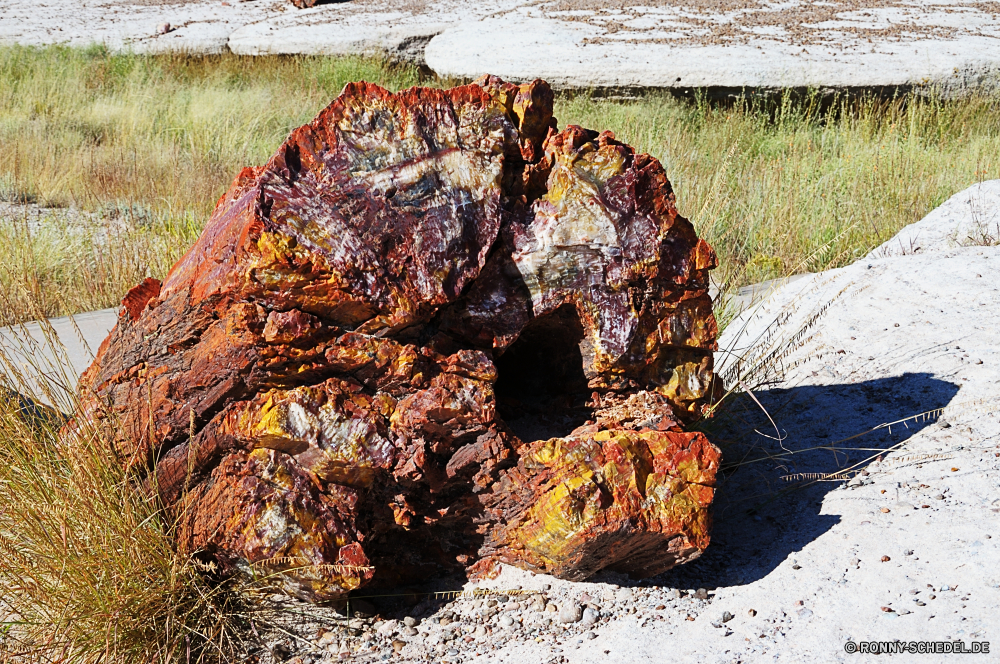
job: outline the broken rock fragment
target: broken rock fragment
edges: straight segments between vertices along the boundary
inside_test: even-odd
[[[701,434],[684,430],[711,402],[717,330],[707,289],[715,254],[678,210],[661,164],[604,133],[555,125],[552,90],[542,80],[519,86],[486,76],[475,83],[447,90],[413,88],[396,94],[367,83],[350,84],[314,121],[294,131],[265,166],[243,170],[219,202],[200,239],[161,282],[146,280],[127,295],[117,324],[81,381],[82,402],[74,422],[113,422],[115,455],[175,510],[180,549],[213,560],[225,571],[256,570],[292,594],[315,600],[333,599],[366,584],[390,584],[458,570],[489,575],[499,561],[576,580],[607,568],[647,577],[698,556],[709,543],[709,512],[720,452]]]

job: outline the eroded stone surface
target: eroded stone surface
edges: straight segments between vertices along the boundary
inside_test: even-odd
[[[447,90],[415,88],[396,94],[367,83],[350,84],[313,122],[294,131],[265,167],[244,169],[219,203],[201,238],[161,284],[150,279],[129,292],[115,327],[81,381],[84,400],[76,420],[112,418],[116,428],[115,453],[177,510],[180,548],[216,559],[224,570],[252,568],[275,577],[287,592],[314,599],[334,598],[366,583],[391,583],[456,569],[488,575],[498,560],[568,578],[584,578],[605,567],[648,576],[695,557],[707,546],[718,449],[681,425],[700,416],[713,388],[712,358],[717,331],[706,286],[715,255],[678,211],[662,165],[604,134],[573,126],[557,132],[549,86],[540,80],[518,87],[487,76],[474,84]]]

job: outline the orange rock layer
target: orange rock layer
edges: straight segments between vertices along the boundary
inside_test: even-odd
[[[414,88],[396,94],[367,83],[350,84],[313,122],[293,132],[264,167],[244,169],[219,202],[202,236],[162,282],[147,280],[126,295],[118,323],[80,384],[84,399],[75,421],[111,420],[117,433],[114,453],[175,509],[180,549],[217,561],[224,571],[254,571],[302,598],[331,599],[368,583],[389,584],[457,569],[488,575],[499,561],[568,578],[583,578],[607,568],[649,576],[696,557],[709,544],[710,508],[720,452],[701,434],[684,431],[682,424],[700,416],[713,388],[712,360],[717,330],[707,289],[715,254],[678,212],[662,165],[613,138],[572,125],[557,132],[549,86],[540,80],[520,87],[486,76],[476,83],[448,90]]]

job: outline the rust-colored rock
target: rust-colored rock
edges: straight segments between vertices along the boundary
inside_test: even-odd
[[[201,238],[161,284],[148,280],[127,294],[118,323],[82,380],[84,400],[77,418],[112,418],[119,433],[115,453],[178,513],[180,548],[216,559],[226,571],[249,567],[277,576],[288,592],[317,600],[336,597],[369,582],[387,584],[456,569],[487,575],[499,561],[568,578],[584,578],[606,567],[645,577],[696,557],[708,544],[713,486],[720,453],[704,436],[681,427],[701,414],[713,385],[712,358],[717,331],[706,286],[716,257],[678,212],[662,165],[604,134],[572,126],[557,132],[550,89],[542,80],[518,87],[488,76],[471,85],[445,90],[415,88],[396,94],[366,83],[352,84],[310,124],[295,130],[264,167],[244,169],[219,203]]]

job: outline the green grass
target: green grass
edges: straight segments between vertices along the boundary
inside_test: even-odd
[[[262,163],[277,147],[290,130],[306,122],[334,98],[348,81],[368,79],[398,90],[419,83],[416,70],[393,68],[365,59],[285,58],[262,59],[221,56],[210,57],[111,55],[101,49],[3,47],[0,56],[0,173],[13,177],[19,188],[44,205],[76,205],[91,209],[123,202],[141,205],[158,212],[179,214],[190,210],[205,216],[242,166]]]
[[[307,122],[336,96],[348,81],[368,79],[396,90],[420,83],[417,71],[359,58],[272,58],[110,55],[102,49],[0,47],[0,200],[30,202],[49,207],[72,207],[98,213],[74,225],[58,213],[49,215],[49,229],[35,235],[15,213],[0,221],[0,242],[11,249],[0,255],[0,326],[44,316],[55,316],[118,305],[124,292],[147,276],[162,277],[198,236],[215,203],[243,166],[263,163],[293,128]]]
[[[0,259],[0,285],[8,302],[0,305],[0,324],[37,316],[23,302],[42,299],[40,313],[49,316],[114,305],[128,288],[146,276],[160,277],[194,240],[215,203],[242,166],[264,163],[291,129],[310,120],[348,81],[366,79],[396,90],[420,83],[418,70],[359,58],[112,55],[101,49],[1,47],[0,52],[0,198],[101,212],[90,227],[105,225],[108,210],[137,210],[145,225],[126,228],[117,247],[99,246],[80,233],[32,240],[22,232],[18,257]],[[662,160],[676,191],[680,209],[718,250],[721,265],[715,279],[735,286],[802,271],[815,271],[845,265],[924,215],[954,193],[979,180],[1000,177],[1000,100],[994,98],[939,99],[907,96],[891,101],[843,99],[821,108],[817,98],[761,103],[751,97],[726,105],[681,101],[664,94],[651,94],[629,102],[605,101],[583,95],[556,99],[559,122],[613,130],[618,137]],[[0,240],[10,243],[10,224]]]
[[[721,262],[719,282],[733,279],[736,286],[794,273],[818,271],[846,265],[922,217],[953,194],[980,180],[1000,177],[1000,98],[972,98],[947,101],[909,95],[892,101],[841,98],[821,110],[819,97],[794,100],[788,96],[774,104],[746,98],[730,106],[713,106],[705,102],[685,103],[655,95],[626,104],[579,99],[560,106],[560,120],[614,130],[620,137],[661,160],[676,190],[679,209],[693,220],[698,231],[716,248]]]

